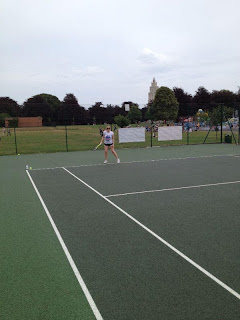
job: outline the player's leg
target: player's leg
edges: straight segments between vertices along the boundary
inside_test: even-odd
[[[104,163],[107,163],[108,157],[108,146],[104,145],[104,151],[105,159]]]
[[[117,154],[115,150],[114,149],[113,145],[110,146],[111,150],[111,151],[117,160],[118,163],[120,163],[120,159],[119,159]]]

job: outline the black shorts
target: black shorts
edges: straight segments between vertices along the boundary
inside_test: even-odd
[[[109,146],[109,147],[113,145],[113,143],[111,144],[106,144],[104,143],[105,146]]]

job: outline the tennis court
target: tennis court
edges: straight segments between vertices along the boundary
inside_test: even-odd
[[[25,275],[25,282],[35,296],[24,302],[18,318],[14,310],[12,319],[23,319],[28,315],[33,319],[200,319],[239,319],[240,309],[240,172],[240,152],[238,146],[218,145],[207,145],[149,149],[123,150],[119,153],[122,163],[102,165],[102,152],[40,155],[17,157],[4,157],[16,168],[13,176],[8,172],[9,179],[15,181],[18,174],[18,180],[12,188],[22,187],[22,193],[15,203],[21,202],[26,211],[17,227],[9,216],[2,219],[8,230],[4,229],[5,239],[20,231],[17,254],[20,262],[21,251],[31,247],[33,261],[29,261],[29,255],[25,256],[32,281]],[[15,290],[13,299],[9,296],[11,306],[19,306],[19,293]],[[7,301],[5,295],[3,306],[3,320],[12,311],[4,305]],[[25,172],[24,165],[28,161],[34,168]],[[28,227],[28,236],[24,233],[25,223]],[[8,275],[8,281],[13,282],[14,276]],[[10,246],[13,251],[14,243],[10,240]],[[9,199],[3,206],[9,206]],[[18,278],[18,284],[25,283]],[[17,268],[13,264],[10,269]],[[37,277],[39,284],[34,282]],[[6,278],[4,284],[7,289]]]

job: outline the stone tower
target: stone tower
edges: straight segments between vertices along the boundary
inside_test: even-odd
[[[148,102],[149,102],[153,101],[157,90],[159,87],[158,88],[157,83],[154,77],[153,80],[151,84],[149,93],[148,94]]]

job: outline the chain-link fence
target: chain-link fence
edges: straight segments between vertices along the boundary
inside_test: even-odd
[[[145,142],[126,143],[120,144],[118,141],[118,127],[114,120],[113,116],[106,117],[105,125],[99,121],[97,116],[86,119],[82,113],[74,114],[66,109],[61,111],[60,115],[50,118],[43,118],[43,126],[35,127],[19,127],[17,119],[12,119],[8,127],[2,128],[0,144],[0,155],[36,153],[62,152],[86,150],[92,150],[100,141],[101,137],[100,132],[105,128],[106,124],[110,124],[113,132],[115,133],[115,147],[118,148],[152,147],[156,146],[177,145],[205,144],[214,143],[231,143],[240,144],[239,117],[240,113],[239,108],[230,108],[220,104],[214,107],[209,111],[203,111],[211,108],[199,108],[199,105],[190,104],[186,106],[185,114],[178,116],[178,122],[170,120],[147,120],[146,112],[142,112],[143,120],[129,126],[145,126],[146,138]],[[182,130],[182,138],[179,140],[173,140],[159,141],[158,136],[158,128],[165,126],[181,126]]]

